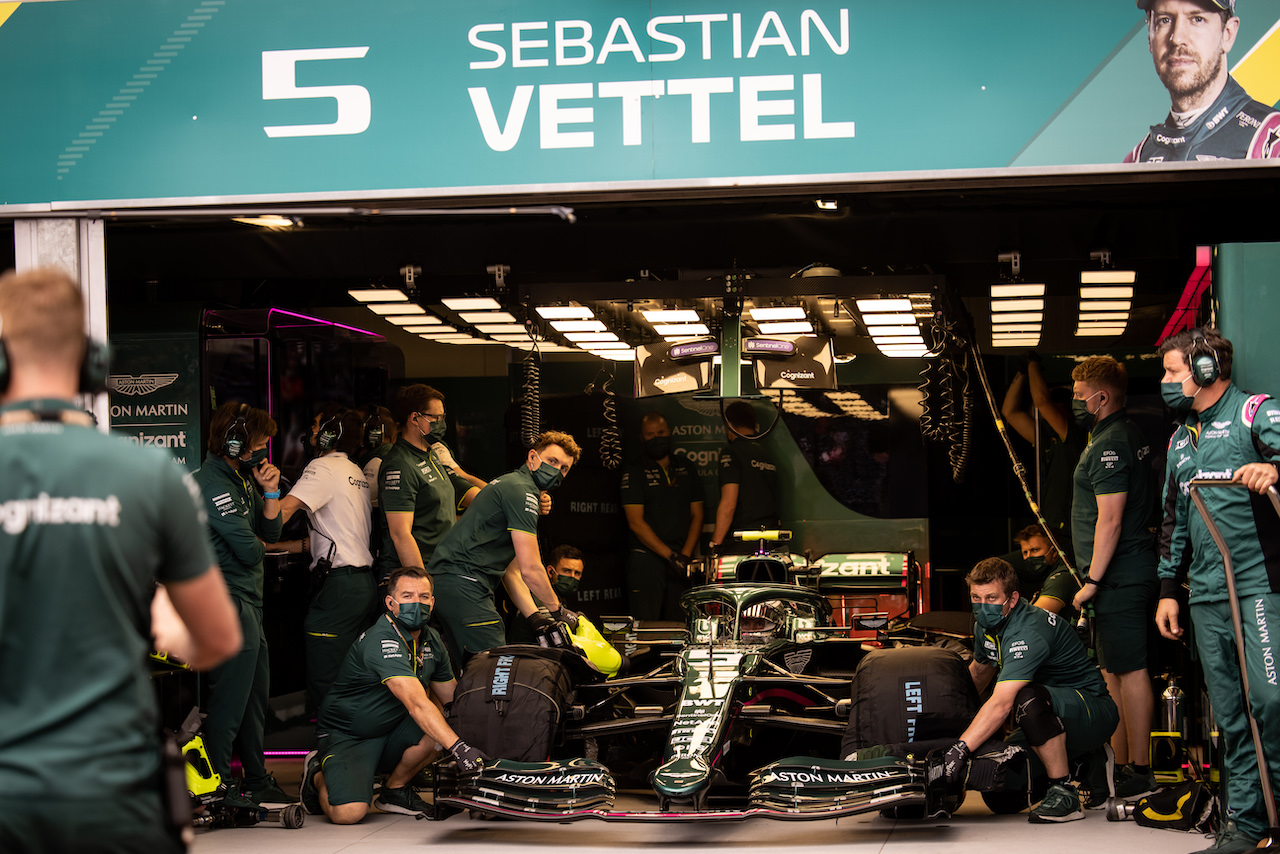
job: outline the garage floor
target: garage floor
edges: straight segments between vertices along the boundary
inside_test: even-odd
[[[321,816],[309,816],[304,827],[293,830],[270,824],[241,829],[203,830],[197,833],[194,854],[293,854],[380,854],[417,850],[477,852],[499,847],[505,854],[559,854],[579,852],[671,852],[767,851],[771,854],[845,854],[851,845],[864,852],[926,852],[930,854],[1031,851],[1040,854],[1122,851],[1126,854],[1180,854],[1210,847],[1213,839],[1107,821],[1103,812],[1086,812],[1086,819],[1061,825],[1031,825],[1025,815],[992,816],[976,793],[970,793],[959,813],[947,821],[892,821],[873,813],[839,819],[810,822],[786,822],[763,819],[711,824],[628,824],[585,821],[568,824],[473,820],[462,814],[437,823],[373,811],[359,826],[334,826]],[[301,774],[301,759],[272,760],[272,769],[285,791],[294,791]]]

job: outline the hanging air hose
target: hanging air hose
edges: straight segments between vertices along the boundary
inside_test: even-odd
[[[984,393],[985,398],[1012,465],[1014,473],[1020,484],[1029,507],[1050,543],[1067,569],[1074,574],[1075,570],[1071,565],[1066,554],[1054,538],[1051,527],[1046,521],[1028,483],[1026,467],[1018,457],[1010,439],[1007,428],[1002,418],[989,382],[982,364],[979,351],[975,341],[970,340],[967,345],[972,356],[972,361]]]
[[[521,438],[526,448],[532,448],[541,434],[540,399],[540,358],[535,350],[530,350],[523,361],[523,391],[521,399]]]
[[[612,388],[614,377],[611,372],[610,376],[604,383],[602,389],[605,395],[603,413],[606,424],[601,435],[600,454],[602,464],[606,470],[617,470],[622,464],[622,448],[617,421],[617,405],[616,394]]]
[[[973,398],[968,369],[968,355],[964,349],[965,341],[958,333],[955,324],[943,321],[933,325],[931,351],[937,356],[927,361],[921,375],[923,381],[920,387],[922,399],[921,432],[926,439],[947,444],[953,479],[956,483],[962,483],[968,459],[973,417]]]

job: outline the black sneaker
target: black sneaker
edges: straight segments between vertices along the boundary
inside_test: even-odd
[[[1259,840],[1246,836],[1238,830],[1235,822],[1229,820],[1220,833],[1214,845],[1194,854],[1244,854],[1255,849]]]
[[[1078,820],[1085,817],[1082,809],[1079,794],[1073,786],[1053,783],[1048,789],[1043,799],[1029,814],[1029,821],[1033,823],[1057,823]]]
[[[1137,772],[1132,764],[1127,764],[1117,771],[1115,789],[1115,796],[1120,799],[1131,800],[1143,797],[1154,793],[1159,790],[1159,786],[1149,765],[1145,774]]]
[[[304,762],[304,770],[301,783],[299,800],[305,811],[311,815],[320,815],[323,811],[320,800],[319,791],[314,779],[315,775],[321,771],[321,760],[318,750],[313,750],[306,755]]]
[[[384,785],[373,802],[374,806],[383,812],[395,813],[414,816],[421,815],[430,815],[432,807],[420,798],[415,790],[409,785],[398,788],[392,788]]]
[[[246,794],[239,791],[228,791],[221,801],[221,805],[228,808],[256,810],[260,809],[260,805]]]
[[[278,785],[273,775],[269,773],[263,778],[256,780],[251,784],[246,779],[246,795],[260,805],[273,808],[283,807],[295,803],[295,799],[286,794]]]

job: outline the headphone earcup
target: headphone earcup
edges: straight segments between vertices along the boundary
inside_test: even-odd
[[[0,393],[4,393],[7,389],[10,381],[10,373],[8,356],[3,339],[0,339]]]
[[[1202,353],[1192,357],[1191,369],[1193,382],[1200,387],[1206,387],[1211,385],[1218,379],[1219,371],[1217,360],[1212,354]]]
[[[110,349],[108,345],[88,338],[80,367],[79,376],[79,392],[83,394],[97,394],[106,390],[110,366]]]

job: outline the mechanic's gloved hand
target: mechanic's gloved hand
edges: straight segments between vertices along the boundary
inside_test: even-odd
[[[573,640],[568,626],[565,622],[554,621],[550,627],[536,633],[537,644],[545,648],[569,648],[573,646]]]
[[[959,740],[946,751],[943,760],[943,773],[948,784],[957,785],[963,782],[971,753],[965,741]]]
[[[557,609],[549,612],[551,617],[556,621],[567,624],[571,631],[576,631],[578,627],[579,615],[575,612],[566,608],[562,604]]]
[[[483,764],[490,759],[483,752],[467,744],[460,738],[454,745],[449,748],[457,762],[458,768],[461,773],[474,773],[479,771],[483,768]]]
[[[540,634],[549,630],[555,626],[556,621],[551,615],[547,608],[541,607],[526,618],[529,625],[535,634]]]
[[[688,566],[690,562],[690,558],[682,553],[673,551],[668,558],[668,562],[670,566],[678,575],[682,576],[687,575]]]
[[[1020,354],[1019,357],[1023,373],[1028,373],[1027,368],[1031,362],[1040,363],[1041,359],[1037,351],[1033,349],[1028,349]]]

